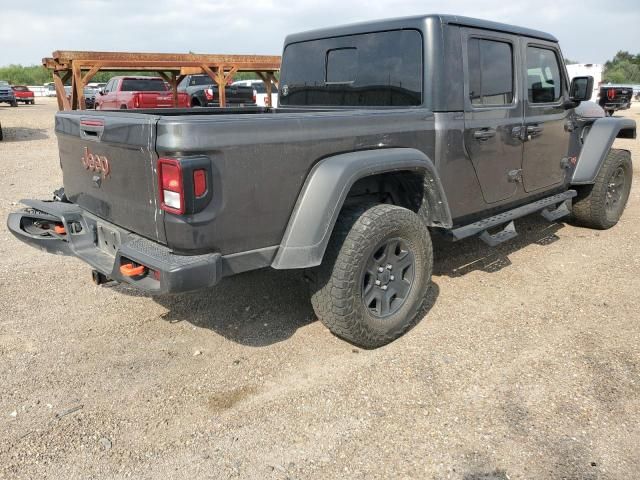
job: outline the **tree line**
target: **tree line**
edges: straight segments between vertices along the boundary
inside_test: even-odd
[[[619,51],[613,58],[604,64],[603,81],[619,84],[640,84],[640,53],[634,55],[626,51]],[[15,85],[42,85],[52,81],[51,73],[42,66],[35,65],[31,66],[13,65],[0,67],[0,79]],[[155,73],[147,72],[99,72],[93,77],[92,82],[107,82],[113,75],[148,75],[155,76]],[[233,76],[235,80],[255,79],[256,75],[250,72],[241,72]],[[573,60],[564,59],[566,63],[580,63]]]
[[[25,66],[13,64],[4,67],[0,67],[0,80],[6,81],[13,85],[32,85],[30,86],[43,85],[53,81],[51,72],[44,67],[36,65],[30,66]],[[131,71],[129,72],[98,72],[91,80],[91,82],[102,83],[106,83],[112,77],[117,75],[158,76],[153,72],[139,72]],[[245,80],[259,78],[253,72],[239,72],[234,75],[234,80]]]

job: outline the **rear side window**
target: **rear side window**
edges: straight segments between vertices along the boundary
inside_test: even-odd
[[[417,30],[402,30],[398,31],[379,32],[309,41],[287,45],[283,57],[279,104],[284,105],[365,106],[416,106],[422,103],[423,64],[422,37]]]
[[[470,38],[468,42],[469,88],[470,101],[473,106],[491,106],[508,105],[512,103],[514,98],[513,79],[513,55],[511,43],[485,39]]]
[[[562,94],[562,79],[557,57],[553,50],[529,46],[527,49],[527,74],[528,96],[529,102],[534,103],[546,103],[555,102],[559,100]]]
[[[189,86],[199,86],[210,85],[214,83],[212,79],[207,75],[195,75],[191,77],[189,82]]]
[[[121,91],[166,91],[166,88],[163,79],[151,79],[124,79],[122,83]]]

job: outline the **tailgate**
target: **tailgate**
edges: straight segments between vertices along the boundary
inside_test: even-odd
[[[56,116],[56,129],[65,193],[69,200],[99,217],[128,230],[153,240],[165,243],[163,216],[158,204],[156,166],[157,156],[154,150],[157,116],[120,112],[106,112],[99,114],[91,114],[84,112],[58,112]]]
[[[173,97],[172,92],[140,92],[137,94],[139,98],[139,107],[137,107],[141,109],[148,108],[173,108]]]

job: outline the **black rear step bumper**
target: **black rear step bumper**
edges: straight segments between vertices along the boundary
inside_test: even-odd
[[[10,214],[7,222],[9,230],[21,241],[50,253],[73,256],[80,258],[110,279],[126,283],[146,292],[157,294],[186,292],[214,286],[222,277],[222,256],[218,253],[184,256],[174,254],[169,248],[118,227],[90,214],[78,206],[70,203],[30,200],[22,200],[29,208]],[[34,219],[63,225],[66,232],[63,236],[52,231],[44,235],[34,234],[25,229]],[[149,270],[147,274],[133,277],[123,275],[120,270],[121,265],[132,262],[158,272],[156,277]],[[98,234],[107,230],[111,235],[111,242],[104,248],[98,247],[98,241],[105,237]]]

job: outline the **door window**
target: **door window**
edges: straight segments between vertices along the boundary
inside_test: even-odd
[[[469,94],[472,106],[495,106],[512,104],[514,98],[513,79],[513,52],[512,45],[506,42],[476,38],[470,38],[468,44],[469,86]]]
[[[557,102],[560,98],[562,94],[562,79],[558,59],[554,51],[538,47],[529,46],[527,49],[527,74],[528,98],[530,103],[550,103]]]

